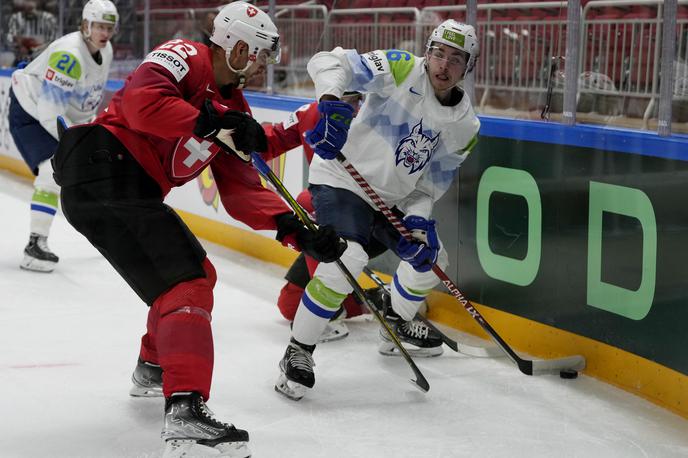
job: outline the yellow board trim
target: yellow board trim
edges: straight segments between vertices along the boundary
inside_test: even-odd
[[[209,241],[246,254],[259,259],[287,267],[292,264],[298,253],[291,249],[284,246],[276,240],[270,239],[257,233],[236,227],[187,212],[175,209],[196,236]]]
[[[581,353],[586,359],[585,374],[633,393],[688,419],[688,376],[636,355],[603,343],[479,304],[474,304],[489,323],[512,348],[540,358],[549,358]],[[183,211],[176,210],[196,236],[265,261],[288,267],[297,256],[296,252],[283,246],[278,242],[253,232]],[[474,335],[487,338],[485,332],[463,309],[450,294],[434,290],[428,298],[429,308],[428,317],[435,321]],[[0,155],[0,167],[26,178],[33,179],[33,175],[22,160]],[[359,280],[364,288],[375,287],[374,282],[362,274]],[[388,283],[391,278],[388,274],[379,274]]]
[[[28,179],[33,180],[35,177],[31,171],[23,160],[3,155],[0,154],[0,169],[4,169],[9,171],[15,174]]]
[[[688,419],[688,376],[642,357],[595,340],[533,321],[479,304],[473,303],[488,322],[513,349],[541,358],[549,358],[580,354],[586,358],[585,374],[616,386],[646,399]],[[429,306],[428,318],[468,333],[488,339],[487,335],[482,329],[453,297],[445,293],[433,291],[428,300]]]

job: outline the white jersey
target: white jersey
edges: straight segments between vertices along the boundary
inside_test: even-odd
[[[360,55],[356,51],[337,48],[330,52],[319,52],[308,62],[308,70],[314,82],[318,99],[325,93],[342,97],[343,90],[367,92],[365,102],[352,124],[342,152],[389,207],[396,206],[407,214],[429,218],[433,205],[448,189],[456,176],[459,167],[477,141],[480,124],[466,93],[456,106],[444,106],[437,100],[425,69],[425,60],[402,50],[375,51]],[[308,181],[313,184],[323,184],[352,191],[376,208],[357,184],[336,160],[324,160],[316,155],[311,164]]]
[[[61,114],[69,126],[90,122],[94,117],[102,98],[112,60],[112,45],[108,42],[106,47],[100,50],[101,64],[97,63],[91,55],[87,45],[82,37],[81,32],[77,31],[66,35],[54,41],[33,61],[27,67],[15,71],[12,76],[12,89],[22,108],[30,115],[39,121],[43,128],[57,139],[56,117]]]

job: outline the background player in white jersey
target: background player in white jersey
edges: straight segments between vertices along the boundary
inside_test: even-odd
[[[31,203],[30,237],[20,266],[25,269],[44,272],[52,271],[59,259],[48,247],[47,240],[52,222],[58,206],[59,188],[54,181],[50,159],[55,153],[58,138],[56,117],[61,115],[69,126],[89,122],[95,117],[107,80],[113,53],[110,41],[117,28],[118,11],[110,0],[91,0],[84,6],[80,30],[66,35],[52,42],[43,53],[26,67],[13,73],[10,95],[10,131],[20,153],[35,176],[34,191]]]
[[[468,97],[458,85],[474,66],[478,53],[478,42],[473,26],[447,20],[438,26],[429,37],[424,57],[420,58],[404,51],[375,51],[360,55],[354,50],[337,49],[316,54],[307,66],[315,85],[322,119],[306,137],[316,153],[310,167],[309,182],[318,223],[333,226],[338,234],[349,242],[341,259],[356,279],[368,261],[365,249],[373,241],[380,242],[403,258],[392,281],[392,307],[401,318],[394,327],[409,352],[421,356],[441,355],[441,340],[414,317],[425,298],[440,279],[430,270],[435,262],[444,270],[448,263],[448,257],[439,240],[431,214],[433,205],[450,186],[460,165],[476,142],[480,125]],[[352,287],[334,264],[320,264],[306,287],[294,320],[291,340],[280,363],[280,375],[274,389],[293,399],[300,399],[315,383],[312,354],[319,335]],[[416,239],[412,243],[403,239],[335,158],[340,150],[389,207],[404,217],[403,222]],[[352,108],[339,100],[346,89],[367,93],[366,100],[356,118],[352,120]],[[395,354],[386,332],[381,331],[380,353]]]

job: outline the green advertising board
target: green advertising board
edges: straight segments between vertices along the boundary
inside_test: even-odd
[[[482,136],[476,149],[462,166],[459,179],[458,250],[456,275],[463,291],[472,301],[603,342],[688,374],[688,355],[682,350],[688,346],[688,269],[685,260],[688,247],[688,162],[673,154],[653,155],[603,150],[591,147]]]

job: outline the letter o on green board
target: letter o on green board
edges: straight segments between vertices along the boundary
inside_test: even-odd
[[[533,177],[526,171],[496,166],[492,166],[485,170],[480,180],[477,196],[477,210],[476,233],[477,250],[480,263],[486,274],[492,278],[520,286],[526,286],[533,282],[537,275],[539,268],[541,256],[541,242],[542,208],[539,189]],[[520,196],[526,199],[528,211],[528,250],[524,259],[516,259],[496,254],[491,250],[489,242],[489,214],[490,196],[495,192],[500,192]]]

